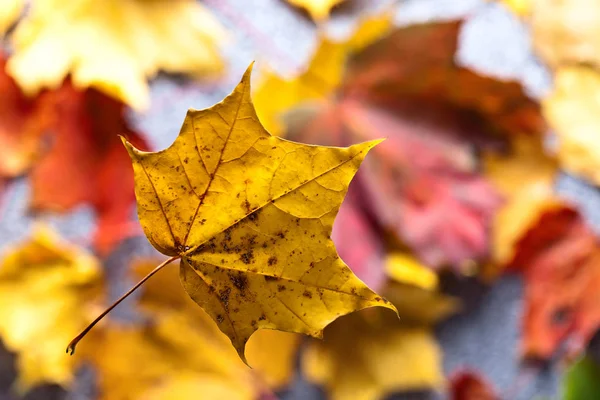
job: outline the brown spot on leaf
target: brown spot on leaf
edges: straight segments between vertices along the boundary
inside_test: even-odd
[[[265,282],[266,281],[274,281],[278,280],[278,278],[273,276],[268,275],[264,275]]]
[[[278,285],[277,288],[279,292],[285,291],[286,290],[286,286],[282,285]]]
[[[277,264],[277,257],[273,256],[271,256],[268,260],[268,264],[269,266],[273,266],[273,265]]]
[[[266,317],[264,313],[259,317],[259,321],[266,320]]]
[[[285,237],[285,234],[283,232],[279,232],[275,235],[282,239],[286,238]]]
[[[241,272],[240,272],[235,273],[233,272],[228,274],[230,280],[236,288],[243,292],[247,289],[248,285],[248,280],[246,276]]]
[[[220,314],[218,314],[216,318],[216,319],[218,323],[222,323],[224,321],[224,317]]]
[[[247,251],[247,252],[240,254],[240,258],[243,263],[245,264],[249,264],[253,261],[254,257],[252,250]]]
[[[312,293],[310,291],[306,290],[305,290],[303,294],[303,296],[308,298],[312,298]]]
[[[227,287],[219,293],[219,298],[224,307],[227,312],[228,309],[229,301],[229,297],[231,292],[231,288]]]

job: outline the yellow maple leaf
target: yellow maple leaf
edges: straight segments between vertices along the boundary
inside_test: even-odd
[[[393,305],[379,296],[358,279],[340,258],[330,237],[333,223],[351,180],[368,151],[381,141],[377,140],[343,148],[308,145],[288,141],[271,135],[260,125],[250,97],[250,66],[234,91],[221,102],[206,110],[189,110],[179,135],[169,148],[158,152],[142,152],[123,139],[133,163],[140,222],[148,239],[156,249],[171,257],[155,269],[70,343],[67,350],[73,352],[77,343],[99,319],[152,275],[171,262],[180,259],[180,281],[190,297],[204,309],[230,339],[242,360],[246,361],[244,350],[249,337],[258,329],[275,329],[321,337],[323,328],[338,317],[360,309],[379,306],[395,310]]]
[[[3,0],[0,6],[0,37],[15,23],[25,5],[25,0]]]
[[[556,73],[553,92],[542,102],[544,115],[559,138],[558,151],[558,158],[561,165],[567,171],[584,178],[595,184],[600,184],[600,146],[598,142],[598,133],[600,129],[600,99],[597,94],[600,89],[600,75],[596,70],[583,66],[561,67]]]
[[[17,353],[17,366],[18,374],[17,389],[22,392],[40,383],[55,383],[61,385],[67,385],[72,381],[76,360],[66,357],[62,349],[65,341],[69,339],[91,320],[91,312],[97,312],[95,308],[101,281],[101,269],[96,259],[83,250],[63,242],[47,228],[38,227],[29,241],[9,252],[1,263],[0,274],[0,336],[8,349]]]
[[[399,326],[386,319],[368,318],[360,313],[339,319],[326,329],[324,342],[311,341],[302,357],[302,368],[308,380],[317,384],[324,385],[331,400],[374,400],[383,398],[393,392],[425,389],[439,387],[444,381],[441,365],[441,350],[429,328],[417,326]]]
[[[288,0],[289,3],[297,7],[305,8],[310,14],[313,19],[318,22],[322,21],[328,18],[331,10],[333,7],[343,2],[345,0]]]
[[[260,121],[268,131],[275,135],[284,134],[285,126],[282,119],[285,112],[301,103],[326,99],[341,83],[347,58],[353,53],[365,47],[390,30],[392,26],[392,16],[387,14],[382,16],[368,18],[362,21],[351,37],[344,41],[335,41],[322,37],[314,54],[307,68],[299,75],[292,79],[287,79],[267,70],[253,96]]]
[[[195,74],[216,72],[223,68],[217,47],[225,35],[220,25],[201,4],[193,0],[183,0],[174,2],[134,0],[107,0],[100,2],[93,0],[76,0],[65,3],[58,0],[37,0],[31,3],[31,8],[12,36],[14,54],[9,61],[7,69],[26,93],[32,95],[44,88],[57,88],[69,72],[75,85],[79,87],[94,87],[122,100],[136,109],[143,109],[148,105],[149,99],[147,79],[153,77],[160,69],[170,72]]]

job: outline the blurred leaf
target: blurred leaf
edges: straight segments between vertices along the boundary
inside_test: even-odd
[[[600,146],[597,139],[600,122],[600,100],[597,94],[600,89],[600,73],[588,67],[575,66],[561,68],[556,72],[553,92],[543,102],[544,113],[559,139],[558,157],[562,167],[568,171],[590,181],[596,185],[600,185]]]
[[[512,136],[541,134],[545,127],[538,105],[524,94],[522,86],[515,81],[501,81],[480,75],[456,64],[454,60],[460,23],[456,21],[416,25],[398,29],[353,55],[337,97],[312,108],[301,107],[288,115],[288,138],[327,145],[339,146],[383,136],[388,137],[387,141],[375,149],[357,178],[360,208],[367,220],[374,220],[377,227],[392,232],[429,267],[440,268],[449,266],[464,273],[469,273],[489,256],[491,244],[490,229],[495,214],[502,204],[502,197],[480,172],[474,148],[497,152]]]
[[[532,4],[535,0],[499,0],[503,3],[512,11],[519,16],[523,16],[527,15],[530,11]]]
[[[558,171],[558,165],[554,158],[545,154],[543,146],[543,137],[538,135],[511,136],[511,146],[510,151],[502,153],[498,152],[484,152],[483,163],[485,175],[501,192],[505,199],[505,203],[495,216],[493,226],[493,257],[494,271],[488,271],[495,276],[507,264],[512,261],[514,255],[516,240],[523,235],[525,230],[529,228],[542,212],[553,204],[562,207],[562,203],[554,197],[553,189],[555,177]]]
[[[591,357],[583,357],[574,364],[570,366],[563,379],[562,396],[563,400],[592,400],[600,397],[600,367]]]
[[[528,229],[518,241],[516,253],[511,265],[513,269],[523,273],[525,281],[525,309],[523,326],[522,351],[525,357],[544,359],[549,359],[563,342],[568,344],[568,355],[572,356],[581,352],[585,347],[600,325],[600,305],[597,294],[600,287],[600,249],[597,237],[585,223],[577,211],[565,204],[561,208],[555,205],[548,207]]]
[[[318,22],[322,21],[328,18],[330,13],[331,9],[338,4],[342,3],[345,0],[286,0],[292,5],[306,9],[310,14],[313,19]]]
[[[451,388],[451,400],[498,400],[499,398],[495,393],[493,388],[478,372],[467,370],[459,372],[452,377],[450,382]]]
[[[357,399],[362,400],[381,399],[394,392],[433,388],[440,387],[444,381],[441,366],[441,351],[433,335],[428,328],[400,326],[380,313],[357,313],[337,320],[326,328],[323,341],[311,341],[302,358],[302,368],[308,380],[325,387],[331,400]]]
[[[338,88],[343,77],[346,61],[350,54],[363,48],[389,31],[391,27],[391,15],[386,15],[367,18],[361,21],[353,34],[344,41],[333,41],[324,37],[320,38],[317,48],[309,64],[303,72],[292,79],[286,79],[266,70],[253,96],[259,118],[261,122],[268,131],[275,135],[281,135],[286,131],[282,120],[283,114],[291,108],[304,102],[325,100],[329,96]]]
[[[17,177],[28,171],[39,156],[43,148],[40,137],[49,124],[49,116],[39,99],[30,99],[25,97],[12,78],[7,75],[5,70],[6,56],[0,51],[0,91],[2,95],[0,99],[0,177],[7,179]]]
[[[124,117],[125,105],[93,89],[80,91],[67,82],[59,89],[45,94],[44,101],[51,119],[49,136],[50,142],[49,148],[36,164],[30,173],[32,192],[31,209],[38,211],[55,211],[64,212],[82,204],[90,204],[97,213],[98,219],[94,240],[95,247],[102,253],[106,254],[124,238],[138,232],[139,228],[130,220],[134,201],[133,172],[126,152],[122,147],[118,135],[123,135],[142,148],[146,148],[145,141],[135,132],[130,129]]]
[[[396,252],[388,255],[386,262],[386,271],[388,276],[398,282],[409,284],[427,290],[433,290],[437,289],[438,281],[437,275],[421,264],[413,257],[405,253]]]
[[[149,98],[147,80],[160,71],[195,74],[217,72],[223,67],[217,48],[225,34],[220,25],[201,4],[193,0],[182,0],[173,2],[134,0],[108,0],[100,2],[93,0],[73,0],[67,3],[57,0],[36,0],[11,37],[14,54],[8,63],[8,71],[28,95],[34,95],[44,88],[57,89],[69,73],[76,88],[93,87],[119,99],[137,109],[148,107]]]
[[[134,166],[139,219],[149,241],[164,254],[181,258],[180,273],[182,285],[191,298],[209,314],[228,337],[243,361],[246,342],[255,331],[262,328],[302,333],[320,338],[324,327],[339,316],[364,308],[378,306],[395,309],[390,303],[380,297],[359,280],[338,256],[330,238],[333,221],[352,178],[366,154],[379,141],[372,141],[345,148],[322,147],[291,142],[271,135],[259,124],[250,95],[250,67],[234,91],[221,102],[206,110],[189,110],[179,136],[168,149],[158,152],[141,152],[124,140]]]
[[[21,13],[25,5],[25,0],[3,0],[1,5],[0,12],[0,38],[4,35],[9,28],[14,24]]]
[[[586,64],[596,67],[600,67],[600,6],[595,0],[556,0],[552,1],[536,0],[530,2],[530,20],[532,27],[534,48],[540,57],[553,68],[567,65]]]
[[[100,300],[101,270],[97,260],[92,255],[77,247],[64,243],[51,231],[47,228],[38,227],[28,241],[10,250],[4,258],[0,270],[0,335],[7,348],[17,353],[17,366],[18,374],[17,389],[22,392],[42,383],[54,383],[65,386],[69,385],[72,381],[77,360],[65,356],[64,345],[93,318]]]

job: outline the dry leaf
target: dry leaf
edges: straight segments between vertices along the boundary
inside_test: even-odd
[[[189,110],[178,138],[168,149],[154,153],[141,152],[125,141],[133,162],[140,222],[150,242],[163,254],[181,257],[180,277],[184,289],[217,323],[219,327],[229,338],[243,360],[245,344],[254,331],[263,328],[297,332],[320,337],[324,327],[341,315],[372,306],[395,308],[363,284],[339,258],[330,238],[333,222],[351,179],[366,154],[379,141],[373,141],[345,148],[320,147],[291,142],[271,135],[259,124],[250,96],[250,67],[235,90],[221,102],[206,110]]]
[[[19,24],[12,37],[14,53],[8,64],[9,72],[28,95],[34,95],[44,88],[57,89],[69,73],[76,88],[93,87],[119,99],[137,109],[145,108],[149,101],[147,79],[152,77],[160,70],[176,73],[213,73],[223,68],[217,47],[225,35],[220,25],[201,4],[193,0],[184,0],[173,2],[134,0],[110,0],[99,2],[92,0],[73,0],[66,5],[60,0],[35,0],[26,17]]]
[[[595,0],[533,0],[530,5],[530,20],[532,27],[534,48],[544,61],[554,68],[565,65],[586,64],[596,67],[600,66],[600,8]]]
[[[292,5],[306,9],[310,14],[313,19],[318,22],[322,21],[328,18],[331,10],[333,7],[343,2],[345,0],[286,0]]]
[[[558,157],[562,167],[573,174],[583,177],[596,185],[600,185],[600,146],[597,139],[600,125],[600,99],[597,94],[600,89],[600,74],[591,68],[583,66],[563,67],[556,72],[553,91],[543,102],[544,113],[559,139]]]
[[[415,390],[439,387],[443,382],[443,374],[441,368],[441,351],[433,335],[428,328],[399,326],[398,324],[384,318],[367,318],[362,312],[338,320],[325,329],[325,339],[321,341],[312,341],[302,356],[302,368],[308,380],[325,386],[331,400],[370,400],[381,399],[394,392]],[[380,313],[369,317],[382,317]]]
[[[54,383],[65,386],[71,383],[77,361],[64,355],[64,344],[91,320],[96,309],[101,281],[101,270],[97,260],[82,249],[64,243],[52,232],[45,228],[37,228],[31,239],[18,247],[10,250],[3,260],[0,270],[0,334],[4,343],[8,349],[17,353],[17,366],[18,374],[17,389],[22,392],[42,383]]]
[[[285,133],[285,127],[283,119],[284,113],[296,106],[305,102],[313,102],[324,100],[338,88],[342,79],[347,58],[353,53],[363,48],[389,31],[391,27],[391,15],[367,18],[361,22],[351,37],[344,41],[334,41],[321,37],[317,48],[305,71],[292,79],[285,79],[270,71],[266,71],[253,95],[254,101],[260,121],[268,131],[275,135],[281,135]]]

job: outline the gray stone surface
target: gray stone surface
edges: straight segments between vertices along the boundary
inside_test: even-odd
[[[305,64],[316,44],[316,31],[313,23],[280,0],[204,0],[231,33],[230,43],[224,51],[229,67],[226,76],[218,81],[200,84],[161,75],[152,82],[152,106],[146,113],[131,115],[131,121],[149,136],[153,148],[165,148],[175,139],[187,108],[205,108],[220,100],[232,89],[242,72],[253,59],[257,61],[257,70],[267,66],[289,76]],[[522,283],[517,277],[506,277],[488,290],[466,282],[459,283],[460,290],[468,300],[469,312],[453,318],[438,328],[437,335],[444,349],[444,368],[447,373],[466,367],[481,370],[506,399],[529,399],[541,395],[556,397],[560,372],[554,367],[544,370],[526,369],[519,365],[517,352],[522,308]],[[539,98],[550,89],[550,75],[532,54],[528,29],[502,6],[479,0],[414,0],[397,2],[364,0],[342,7],[326,29],[332,36],[341,37],[351,30],[359,14],[391,3],[398,9],[396,22],[400,25],[431,20],[465,17],[468,21],[461,35],[461,46],[456,59],[462,64],[491,75],[522,80],[531,94]],[[23,238],[30,230],[34,219],[25,212],[29,191],[25,180],[11,186],[4,197],[0,211],[0,249],[5,249]],[[125,275],[125,268],[131,255],[154,253],[143,238],[134,238],[123,244],[107,261],[107,274],[111,283],[110,296],[116,299],[130,284]],[[82,207],[69,215],[36,217],[55,227],[69,239],[88,244],[94,220],[90,208]],[[599,191],[565,174],[557,185],[560,192],[582,205],[585,214],[596,226],[600,226],[600,216],[595,210],[600,202]],[[94,392],[94,372],[85,368],[79,375],[74,391],[68,395],[56,387],[45,387],[29,395],[28,399],[92,399]],[[0,400],[12,399],[8,388],[14,375],[13,360],[6,352],[0,352]],[[285,395],[287,399],[322,399],[321,391],[299,379]],[[114,317],[125,323],[140,318],[131,308],[132,301],[128,301],[118,308]],[[432,394],[412,394],[393,398],[432,398]]]

